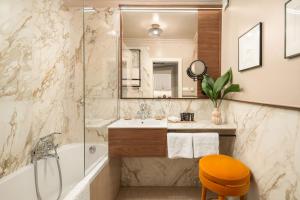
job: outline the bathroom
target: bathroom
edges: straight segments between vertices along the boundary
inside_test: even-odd
[[[300,200],[300,0],[255,0],[249,1],[231,0],[29,0],[0,0],[0,200],[158,200],[231,199],[268,200]]]

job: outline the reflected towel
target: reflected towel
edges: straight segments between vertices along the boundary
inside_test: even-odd
[[[189,133],[168,133],[167,136],[168,154],[168,158],[174,158],[172,159],[179,158],[193,158],[193,135]]]
[[[193,134],[193,144],[194,154],[194,158],[199,158],[208,155],[215,154],[219,154],[219,134],[217,133],[196,133],[198,134]]]

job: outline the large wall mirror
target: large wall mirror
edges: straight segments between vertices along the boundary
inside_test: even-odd
[[[121,27],[122,31],[121,72],[121,98],[195,98],[199,97],[199,79],[194,79],[189,76],[189,68],[194,67],[193,62],[199,60],[199,49],[198,45],[199,31],[199,14],[200,10],[196,8],[194,9],[156,9],[152,8],[144,9],[139,8],[135,9],[121,9],[122,22]],[[215,55],[217,59],[219,55]]]

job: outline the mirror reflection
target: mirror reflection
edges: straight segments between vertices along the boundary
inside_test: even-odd
[[[122,10],[122,80],[122,98],[197,98],[197,83],[187,75],[187,71],[193,61],[197,60],[198,54],[198,10],[129,10]],[[198,63],[194,63],[192,69],[195,74],[204,72],[204,67]]]

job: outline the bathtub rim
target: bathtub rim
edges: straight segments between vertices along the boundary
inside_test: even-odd
[[[104,168],[104,167],[108,165],[109,160],[108,155],[105,155],[89,172],[89,173],[85,175],[85,176],[80,182],[75,185],[71,191],[69,191],[68,195],[67,193],[63,199],[64,200],[72,200],[76,199],[76,197],[84,191],[86,187],[90,185],[92,182],[97,176]]]

